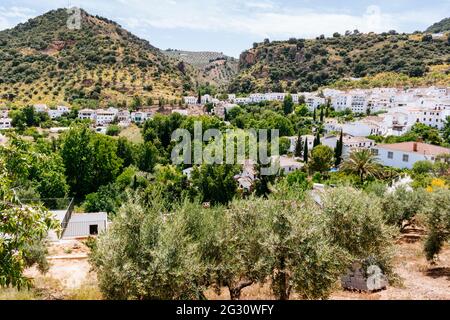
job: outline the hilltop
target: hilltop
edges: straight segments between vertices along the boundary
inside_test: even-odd
[[[445,32],[450,31],[450,18],[446,18],[436,23],[429,27],[425,32],[430,33],[441,33]]]
[[[398,34],[394,31],[381,34],[363,34],[356,31],[345,35],[335,34],[330,39],[323,36],[313,39],[291,39],[287,41],[275,41],[271,42],[267,39],[261,43],[255,43],[252,48],[241,54],[239,64],[239,73],[237,77],[229,86],[230,92],[245,93],[260,91],[314,91],[321,87],[335,84],[339,80],[346,79],[350,82],[366,77],[370,78],[384,73],[395,74],[401,77],[407,77],[411,79],[411,84],[421,82],[416,80],[421,79],[428,84],[436,84],[430,78],[428,74],[434,66],[440,65],[442,72],[437,77],[437,82],[450,85],[448,74],[450,69],[450,50],[447,38],[434,38],[421,34]]]
[[[238,67],[238,60],[232,57],[227,56],[222,53],[216,52],[195,52],[169,49],[161,52],[170,57],[182,61],[193,67],[196,71],[196,73],[198,82],[204,84],[209,83],[220,87],[227,84],[237,75]]]
[[[91,105],[101,103],[130,101],[136,94],[144,98],[160,99],[178,99],[184,94],[194,89],[192,80],[188,69],[167,57],[145,40],[140,39],[124,29],[116,23],[105,18],[89,15],[86,11],[81,10],[82,26],[80,30],[70,30],[67,26],[68,12],[64,9],[57,9],[0,33],[0,102],[10,101],[17,104],[38,103],[54,103],[84,101]]]

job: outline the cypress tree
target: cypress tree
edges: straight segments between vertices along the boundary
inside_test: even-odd
[[[303,157],[304,163],[308,163],[308,152],[309,154],[308,145],[308,140],[306,137],[304,146]]]
[[[299,131],[295,148],[295,152],[294,153],[295,157],[300,157],[302,156],[303,146],[302,138],[300,133]]]
[[[201,95],[200,91],[198,92],[198,96],[197,103],[200,104],[201,104]]]
[[[314,108],[313,115],[313,121],[316,122],[316,108]]]
[[[342,160],[343,144],[343,133],[341,129],[341,131],[340,138],[337,143],[335,150],[335,163],[336,167],[339,166]]]
[[[320,122],[323,123],[324,119],[324,112],[323,108],[321,108],[320,113]]]
[[[313,144],[313,148],[314,148],[320,145],[321,144],[320,137],[320,132],[318,129],[317,134],[314,140]]]

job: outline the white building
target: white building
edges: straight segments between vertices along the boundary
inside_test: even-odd
[[[345,135],[343,137],[343,144],[342,155],[343,157],[347,156],[352,152],[356,150],[365,149],[369,149],[375,146],[375,141],[369,139],[364,137]],[[321,144],[329,147],[333,149],[336,148],[338,140],[341,138],[333,135],[332,136],[328,136],[321,138]]]
[[[48,110],[48,106],[45,104],[35,104],[34,107],[34,111],[38,113],[41,112],[47,112]]]
[[[198,101],[198,98],[193,96],[187,96],[182,99],[184,99],[184,103],[188,105],[196,105]]]
[[[48,114],[51,119],[54,119],[62,117],[64,114],[68,114],[70,112],[70,108],[66,106],[57,106],[56,109],[50,109],[48,110]]]
[[[286,156],[278,156],[280,157],[275,157],[274,159],[279,166],[280,172],[286,175],[298,170],[303,169],[301,168],[305,165],[304,164],[298,161],[293,158]]]
[[[247,97],[236,97],[234,100],[235,103],[238,104],[247,104],[251,103],[251,99]]]
[[[9,114],[9,110],[7,109],[0,109],[0,118],[7,118]]]
[[[84,120],[86,119],[91,120],[96,120],[97,114],[98,113],[94,110],[90,109],[83,109],[78,112],[78,118]]]
[[[140,111],[132,112],[131,115],[131,121],[138,124],[142,123],[151,118],[153,114],[151,111],[142,110]]]
[[[0,118],[0,130],[11,129],[12,127],[12,119],[10,118]]]
[[[406,168],[411,169],[416,162],[425,160],[435,162],[437,155],[450,154],[450,149],[423,143],[415,142],[405,142],[403,143],[378,145],[372,149],[372,151],[383,165],[398,168]]]
[[[117,119],[119,122],[119,124],[123,124],[123,126],[128,125],[131,121],[131,114],[129,110],[119,110],[119,111],[117,114]]]
[[[100,126],[101,126],[113,123],[116,119],[119,111],[115,108],[111,107],[106,110],[98,110],[96,113],[96,124]]]
[[[107,229],[108,225],[107,213],[87,213],[85,214],[72,214],[68,224],[62,236],[63,239],[78,238],[85,238],[91,236],[96,236]]]

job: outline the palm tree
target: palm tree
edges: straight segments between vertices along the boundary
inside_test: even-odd
[[[352,152],[348,158],[341,164],[340,169],[343,171],[355,174],[359,176],[361,183],[367,178],[372,176],[376,176],[380,169],[380,165],[376,156],[368,149],[361,149]]]

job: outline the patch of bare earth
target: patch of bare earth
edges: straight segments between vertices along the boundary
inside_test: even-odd
[[[450,246],[446,245],[440,255],[437,263],[433,265],[426,261],[423,249],[423,238],[419,235],[410,233],[403,236],[396,246],[395,261],[395,271],[400,278],[400,284],[390,286],[385,290],[378,292],[368,294],[344,291],[338,291],[333,294],[331,299],[363,299],[386,300],[450,300]]]
[[[52,243],[49,248],[49,254],[48,259],[50,267],[47,273],[41,274],[36,267],[31,268],[26,271],[26,275],[33,279],[35,290],[40,293],[43,299],[97,299],[101,297],[97,284],[96,274],[91,269],[88,259],[88,255],[89,249],[80,241],[74,240],[72,241],[63,241],[56,243]]]

